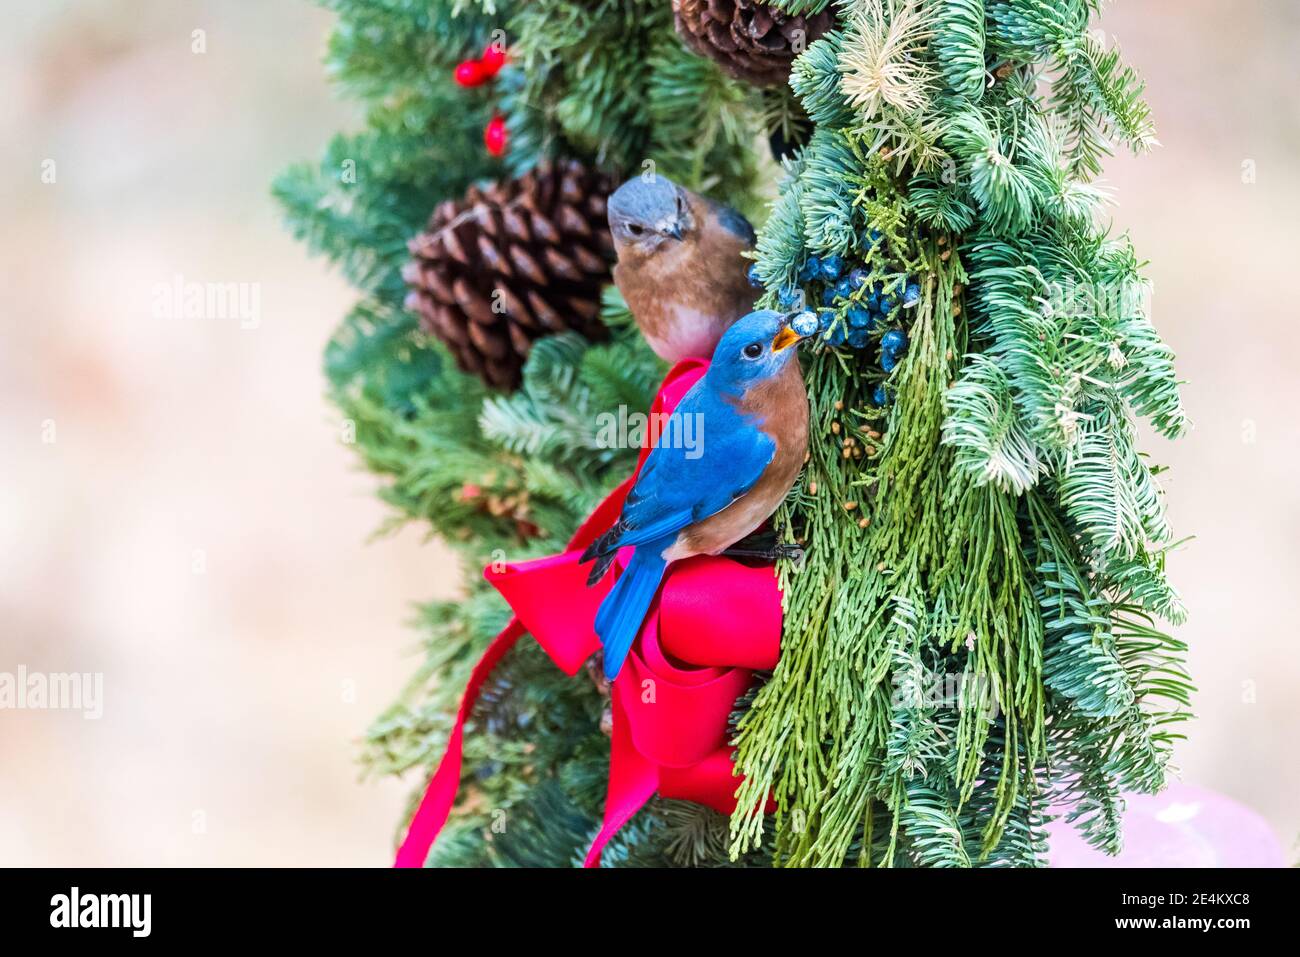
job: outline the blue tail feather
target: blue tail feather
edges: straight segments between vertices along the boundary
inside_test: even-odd
[[[662,556],[663,543],[649,543],[637,547],[630,561],[601,605],[595,619],[595,628],[604,648],[604,671],[607,678],[612,681],[619,673],[632,643],[640,629],[661,581],[667,564]]]

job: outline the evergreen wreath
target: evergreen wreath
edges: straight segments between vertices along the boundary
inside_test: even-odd
[[[779,567],[785,610],[780,664],[733,714],[741,802],[731,820],[697,804],[656,799],[606,846],[605,866],[1039,866],[1047,818],[1064,814],[1096,848],[1118,851],[1124,792],[1160,790],[1191,692],[1180,642],[1164,630],[1185,614],[1163,571],[1173,540],[1154,466],[1136,446],[1139,416],[1170,438],[1187,429],[1171,353],[1147,320],[1140,262],[1127,237],[1110,235],[1097,176],[1114,143],[1141,153],[1156,143],[1138,77],[1088,29],[1101,0],[777,0],[767,5],[790,17],[834,12],[835,27],[794,58],[788,87],[752,87],[681,43],[670,0],[321,0],[338,14],[327,64],[344,91],[367,104],[365,129],[333,139],[320,162],[290,167],[274,185],[294,234],[338,265],[362,295],[325,350],[330,398],[355,426],[356,448],[395,513],[388,527],[414,520],[451,543],[466,567],[464,598],[420,609],[424,659],[401,698],[373,723],[362,757],[371,774],[422,773],[439,759],[468,671],[509,613],[477,573],[485,564],[555,552],[603,496],[632,471],[637,450],[607,448],[596,432],[601,411],[647,408],[664,368],[640,339],[615,288],[604,289],[599,344],[569,330],[533,341],[517,391],[501,394],[461,371],[405,305],[407,245],[438,205],[479,183],[523,175],[546,161],[574,160],[623,179],[651,169],[739,208],[760,224],[755,271],[768,306],[818,303],[821,340],[804,358],[811,406],[810,461],[775,520],[783,538],[805,544],[806,560]],[[427,862],[431,865],[564,866],[575,864],[600,823],[608,761],[601,688],[563,676],[536,646],[521,643],[495,671],[466,733],[462,798]],[[455,67],[504,35],[509,58],[492,84],[459,85]],[[483,149],[483,131],[500,113],[509,137],[502,157]],[[760,146],[775,135],[798,146],[779,168]]]

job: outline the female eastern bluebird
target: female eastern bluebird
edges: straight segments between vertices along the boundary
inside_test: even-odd
[[[789,326],[790,316],[763,309],[742,317],[721,336],[708,371],[684,396],[669,419],[669,426],[649,455],[614,526],[588,548],[581,560],[596,562],[588,581],[592,585],[604,575],[621,547],[635,547],[628,564],[599,608],[594,627],[604,647],[604,672],[611,681],[617,675],[670,562],[695,555],[719,554],[754,531],[769,517],[792,486],[803,463],[808,443],[808,398],[793,346],[803,337]],[[698,424],[697,441],[688,449],[671,440],[674,418],[678,428],[692,415]]]
[[[649,346],[661,357],[672,363],[688,357],[710,357],[723,332],[740,317],[751,310],[759,292],[747,279],[748,262],[741,254],[754,247],[755,235],[750,224],[738,211],[686,190],[659,174],[628,180],[608,200],[608,219],[618,259],[612,275]]]

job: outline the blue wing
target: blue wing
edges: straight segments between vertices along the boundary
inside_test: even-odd
[[[637,546],[631,560],[601,604],[595,619],[595,628],[603,647],[604,672],[611,681],[617,677],[667,568],[662,554],[683,529],[727,507],[755,484],[775,455],[776,442],[708,387],[702,379],[683,397],[627,497],[619,521],[584,553],[583,560],[597,559],[587,582],[594,584],[606,573],[621,546]]]
[[[676,433],[666,430],[649,456],[625,503],[619,522],[589,549],[586,557],[610,555],[619,548],[663,539],[722,510],[752,487],[775,455],[776,442],[724,400],[717,398],[702,379],[685,395],[674,412]]]

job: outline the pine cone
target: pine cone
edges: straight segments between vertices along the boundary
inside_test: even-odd
[[[405,304],[420,316],[421,326],[447,344],[461,368],[498,388],[509,390],[519,386],[522,367],[533,341],[545,335],[573,329],[592,339],[602,338],[605,330],[599,319],[601,287],[609,281],[614,254],[606,217],[606,200],[614,185],[606,176],[589,171],[578,161],[544,163],[520,178],[498,182],[484,190],[472,186],[461,202],[447,200],[435,209],[427,230],[407,243],[413,258],[402,271],[410,290]]]
[[[779,86],[787,83],[792,61],[805,48],[833,27],[835,18],[829,8],[815,14],[790,15],[760,0],[673,0],[676,30],[688,46],[701,55],[712,58],[731,76],[759,86]]]

